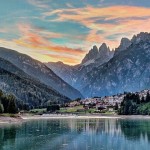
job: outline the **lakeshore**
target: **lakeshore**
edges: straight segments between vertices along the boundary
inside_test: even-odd
[[[110,118],[108,119],[113,118],[115,118],[116,119],[121,117],[117,115],[113,116],[115,115],[110,116],[112,115],[107,116],[103,115],[62,115],[58,114],[58,115],[53,114],[50,114],[46,115],[41,115],[27,116],[23,116],[21,117],[25,120],[36,119],[103,119]]]
[[[0,124],[13,124],[22,123],[29,120],[33,120],[50,119],[134,119],[132,120],[137,119],[150,119],[150,116],[134,115],[127,115],[129,116],[125,115],[124,116],[122,115],[90,115],[92,114],[88,115],[69,115],[53,114],[46,114],[44,115],[22,115],[14,117],[10,117],[0,116]]]
[[[139,150],[143,149],[148,150],[150,146],[149,137],[150,119],[143,119],[143,116],[136,116],[141,119],[136,119],[132,116],[134,119],[124,119],[106,116],[94,119],[94,116],[90,119],[84,116],[82,120],[80,116],[68,118],[66,115],[66,119],[59,116],[61,115],[56,116],[48,115],[46,117],[42,116],[22,116],[27,118],[22,119],[23,123],[15,123],[17,124],[10,123],[4,124],[0,124],[0,149],[8,150],[12,150],[12,148],[17,150],[21,149],[22,150],[32,149],[41,150],[55,150],[53,149],[62,150],[70,150],[70,149],[74,150],[78,149],[79,150],[85,149],[89,147],[87,150],[101,150],[99,149],[108,150],[112,150],[110,149],[116,150],[120,149],[125,150],[132,150],[134,149]],[[127,116],[130,118],[131,116]]]
[[[46,119],[150,119],[150,116],[136,115],[90,115],[92,114],[86,115],[58,115],[60,114],[56,115],[50,114],[48,115],[42,115],[26,116],[22,116],[22,119],[25,120],[31,120]]]
[[[20,116],[14,117],[6,116],[8,117],[4,116],[0,116],[0,124],[16,124],[24,122],[24,119]]]

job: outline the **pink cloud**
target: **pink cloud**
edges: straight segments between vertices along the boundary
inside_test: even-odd
[[[20,30],[21,37],[17,39],[14,39],[13,42],[15,42],[18,46],[30,49],[34,51],[34,52],[37,51],[37,52],[52,58],[53,57],[51,56],[56,57],[51,60],[54,61],[58,60],[58,57],[60,60],[58,61],[62,61],[66,63],[73,64],[78,62],[78,64],[85,53],[82,49],[72,48],[64,46],[56,45],[48,40],[47,37],[52,38],[56,37],[60,37],[62,36],[61,34],[57,34],[41,30],[41,29],[34,28],[28,24],[19,24],[18,26],[19,32]],[[72,57],[74,58],[71,58]]]
[[[150,22],[150,10],[149,8],[130,6],[113,6],[101,8],[102,7],[96,7],[88,6],[84,8],[78,8],[60,9],[49,12],[44,13],[44,16],[50,16],[56,13],[58,17],[54,20],[52,21],[70,21],[77,22],[82,24],[91,30],[89,34],[86,38],[87,43],[96,41],[101,42],[108,42],[109,45],[114,48],[118,46],[120,37],[123,36],[129,36],[129,38],[131,34],[137,34],[138,32],[145,31],[149,32],[150,30],[149,26]],[[109,40],[107,37],[121,33],[125,33],[117,37],[119,38],[113,40]],[[104,23],[97,22],[102,18],[102,22],[104,19]],[[99,34],[98,30],[99,31],[103,31],[103,33]],[[111,21],[115,20],[115,23],[111,22]]]

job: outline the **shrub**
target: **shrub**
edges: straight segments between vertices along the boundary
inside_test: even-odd
[[[47,107],[47,111],[52,112],[56,112],[54,111],[60,110],[60,106],[55,104],[51,105]]]

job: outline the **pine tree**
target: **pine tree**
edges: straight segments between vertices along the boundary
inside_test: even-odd
[[[144,103],[145,101],[144,95],[143,97],[142,95],[141,103]]]
[[[118,108],[118,103],[116,101],[114,109],[117,110],[118,110],[119,106]]]
[[[136,94],[136,103],[139,104],[140,104],[140,99],[139,94]]]
[[[2,105],[0,102],[0,113],[3,113],[4,111],[3,103]]]
[[[8,108],[7,110],[9,102],[9,101],[7,97],[8,96],[2,96],[1,101],[3,105],[4,109],[4,113],[8,113]]]
[[[2,98],[3,94],[2,90],[0,90],[0,100]]]
[[[146,97],[146,102],[150,102],[150,95],[148,91]]]
[[[18,112],[16,104],[16,100],[14,96],[13,95],[9,95],[8,97],[9,101],[8,107],[7,111],[8,109],[8,113],[13,113],[14,114]]]

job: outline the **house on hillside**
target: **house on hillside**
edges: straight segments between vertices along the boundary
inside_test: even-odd
[[[76,101],[72,101],[74,102],[70,102],[69,107],[73,107],[81,105],[80,104],[80,102]]]

